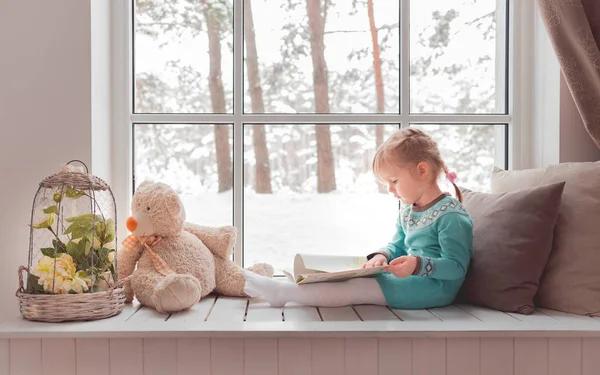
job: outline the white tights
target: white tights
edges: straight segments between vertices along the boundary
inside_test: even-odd
[[[279,281],[259,275],[249,271],[243,271],[246,281],[244,293],[252,297],[264,297],[271,306],[278,307],[284,306],[288,302],[294,302],[308,306],[321,307],[336,307],[365,304],[386,305],[386,301],[377,281],[371,278],[357,278],[342,282],[320,283],[301,285]]]

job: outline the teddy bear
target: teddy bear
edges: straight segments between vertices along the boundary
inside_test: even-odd
[[[244,291],[245,281],[242,269],[232,261],[232,252],[237,234],[236,228],[232,226],[214,227],[201,226],[185,222],[186,214],[180,197],[168,184],[145,181],[135,191],[131,206],[132,216],[127,219],[126,226],[132,234],[123,241],[123,247],[119,249],[117,259],[119,280],[125,280],[124,287],[127,302],[131,302],[135,296],[142,305],[149,306],[162,313],[173,313],[190,308],[202,298],[212,292],[227,296],[246,297]],[[273,269],[269,264],[259,263],[247,269],[261,275],[272,277]]]

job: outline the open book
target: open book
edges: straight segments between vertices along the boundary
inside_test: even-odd
[[[320,282],[341,281],[353,278],[375,275],[384,272],[384,266],[379,267],[362,269],[362,264],[366,263],[366,257],[361,256],[323,255],[305,254],[296,254],[294,261],[294,267],[293,272],[283,270],[284,274],[293,282],[297,284],[304,284]]]

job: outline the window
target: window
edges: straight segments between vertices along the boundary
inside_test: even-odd
[[[460,185],[486,192],[493,166],[508,167],[513,125],[509,51],[509,0],[368,0],[348,1],[326,0],[293,0],[278,2],[267,0],[136,0],[129,5],[132,47],[124,60],[128,61],[130,108],[127,115],[133,189],[146,178],[166,182],[177,190],[185,203],[188,220],[205,225],[236,225],[241,232],[235,250],[235,261],[245,265],[267,261],[278,270],[290,266],[295,252],[367,253],[385,244],[392,236],[398,208],[370,172],[371,159],[378,144],[399,127],[417,126],[435,137],[450,168],[457,171]]]

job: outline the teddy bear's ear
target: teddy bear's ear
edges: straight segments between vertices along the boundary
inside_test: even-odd
[[[141,189],[153,184],[153,182],[149,180],[146,180],[144,181],[139,185],[137,189]]]
[[[183,212],[183,205],[179,197],[175,194],[171,195],[169,195],[167,199],[167,209],[170,214],[174,217],[176,217],[180,216]]]

